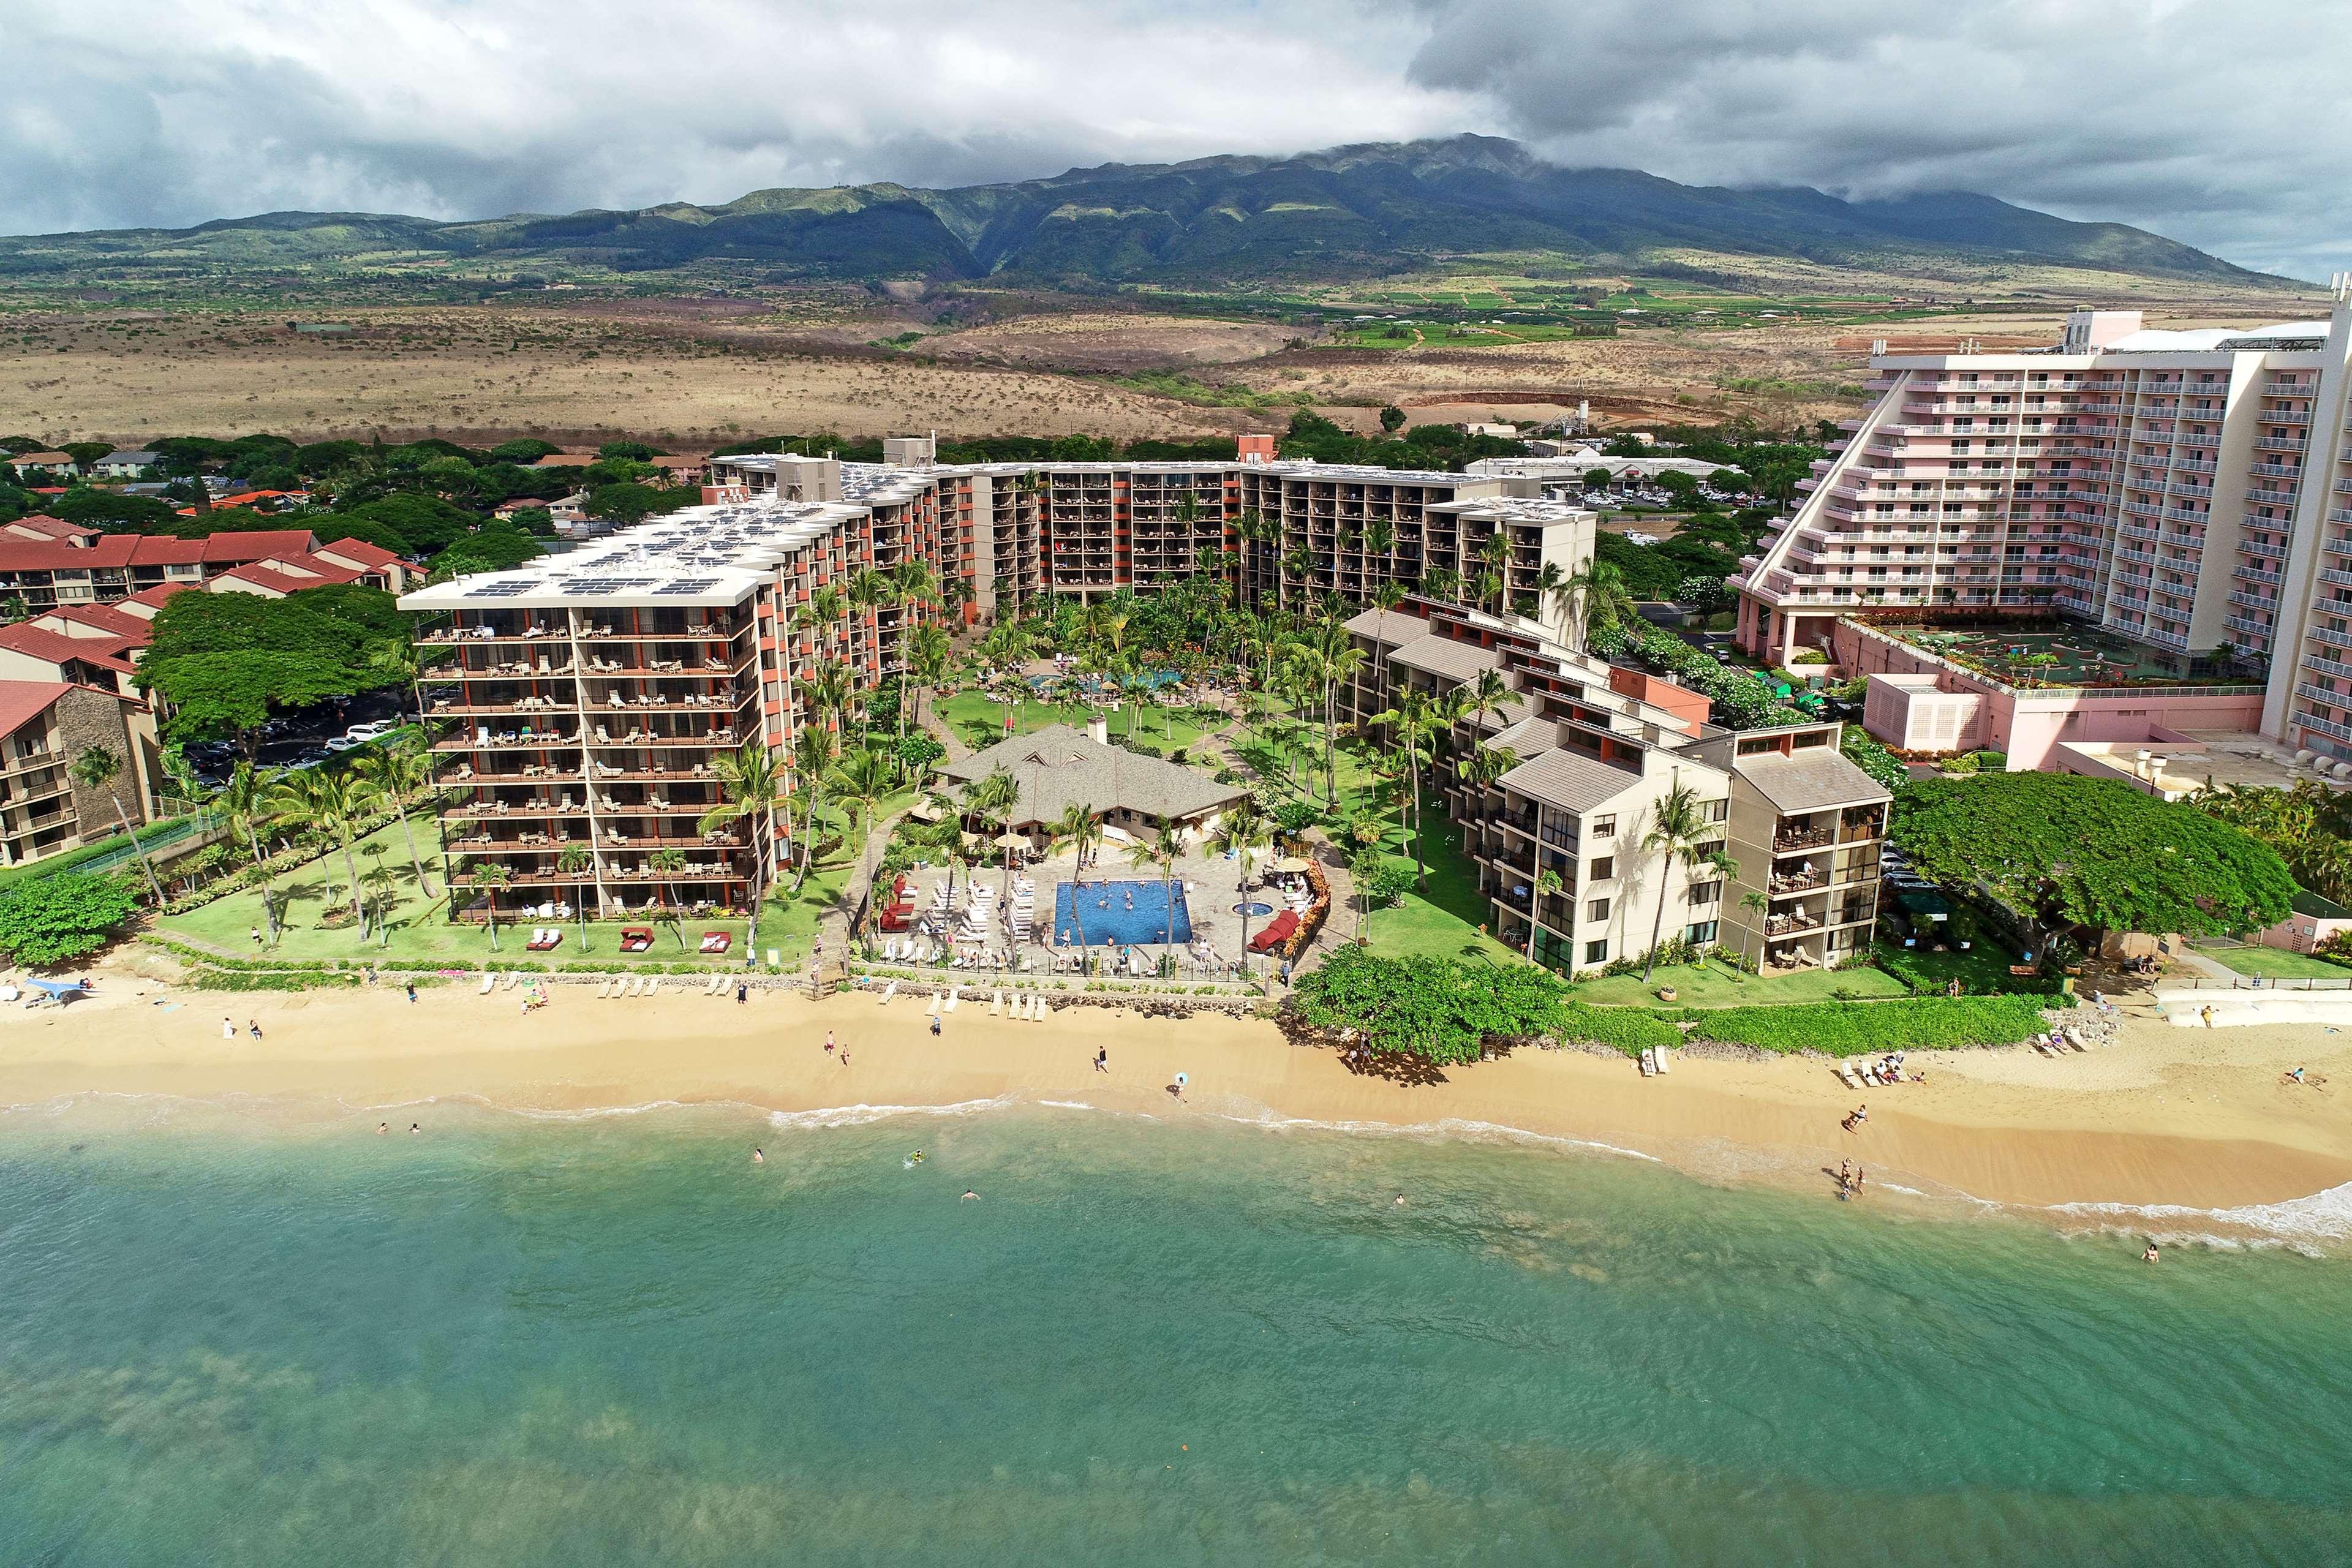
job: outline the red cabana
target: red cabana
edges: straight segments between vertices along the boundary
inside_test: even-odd
[[[1252,937],[1249,946],[1252,952],[1264,953],[1287,941],[1300,924],[1296,911],[1286,909],[1276,915],[1265,927]]]

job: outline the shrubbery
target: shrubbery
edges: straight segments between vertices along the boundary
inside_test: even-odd
[[[1696,1023],[1691,1038],[1746,1046],[1782,1054],[1809,1050],[1840,1058],[1881,1054],[1899,1049],[1941,1049],[2015,1044],[2041,1032],[2044,998],[2027,995],[1922,997],[1876,1002],[1834,1003],[1694,1010],[1685,1016]]]

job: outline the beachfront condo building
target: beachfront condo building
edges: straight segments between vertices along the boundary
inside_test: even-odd
[[[1561,973],[1588,973],[1649,953],[1654,941],[1729,947],[1773,973],[1832,966],[1867,949],[1877,913],[1880,853],[1891,794],[1839,752],[1840,723],[1811,722],[1734,732],[1709,723],[1707,700],[1656,677],[1570,651],[1525,622],[1414,597],[1398,611],[1366,610],[1347,623],[1364,658],[1346,702],[1349,717],[1373,726],[1409,692],[1465,695],[1451,732],[1442,807],[1458,826],[1496,938]],[[1653,843],[1663,801],[1678,789],[1693,796],[1699,830],[1672,854]]]
[[[2113,635],[2175,681],[2266,681],[2261,732],[2290,747],[2352,760],[2352,302],[2341,279],[2331,318],[2250,329],[2148,330],[2137,310],[2078,310],[2046,349],[1995,353],[1873,353],[1871,387],[1877,400],[1810,482],[1811,495],[1741,566],[1738,638],[1750,654],[1784,666],[1801,647],[1829,647],[1845,617],[1956,625],[2044,616]]]
[[[712,458],[704,504],[511,570],[467,577],[405,594],[401,605],[424,617],[434,716],[450,722],[436,747],[441,780],[452,792],[443,835],[460,916],[543,914],[641,918],[662,908],[739,910],[791,857],[795,822],[699,827],[722,799],[720,759],[751,742],[789,755],[824,715],[807,678],[835,665],[861,693],[902,670],[904,637],[917,618],[943,611],[891,595],[859,604],[846,591],[861,574],[919,561],[942,582],[970,588],[970,617],[1020,611],[1045,594],[1093,597],[1214,573],[1247,601],[1304,607],[1334,592],[1360,600],[1385,583],[1423,583],[1431,603],[1480,606],[1535,635],[1559,611],[1548,589],[1591,557],[1594,515],[1538,493],[1538,479],[1255,461],[938,465],[927,440],[898,438],[879,466],[776,454]]]

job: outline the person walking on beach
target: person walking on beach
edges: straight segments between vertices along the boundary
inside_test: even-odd
[[[404,989],[407,1002],[413,1005],[417,1000],[416,988],[413,981],[404,984]]]
[[[748,984],[744,983],[740,983],[736,988],[736,1001],[739,1005],[743,1005],[747,1004],[748,996]]]
[[[1849,1184],[1851,1177],[1851,1161],[1846,1159],[1842,1159],[1837,1179],[1842,1189]]]
[[[837,1054],[837,1059],[840,1065],[845,1068],[849,1064],[848,1054],[845,1047]]]
[[[236,1037],[236,1029],[231,1018],[225,1016],[223,1021],[223,1037],[225,1041],[233,1041]]]
[[[257,1041],[263,1037],[261,1030],[257,1020],[248,1020],[248,1031],[251,1038]]]
[[[929,1032],[934,1037],[941,1035],[941,1020],[936,1014],[929,1018]]]
[[[824,1048],[827,1054],[832,1054],[835,1049],[835,1040],[833,1031],[828,1030],[825,1039]]]
[[[1854,1189],[1857,1194],[1861,1192],[1866,1184],[1866,1173],[1864,1168],[1857,1166],[1854,1176]]]
[[[1094,1070],[1098,1073],[1108,1075],[1108,1055],[1107,1047],[1098,1047],[1094,1062]]]

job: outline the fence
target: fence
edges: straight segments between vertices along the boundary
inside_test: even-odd
[[[2313,976],[2249,976],[2240,975],[2228,982],[2228,988],[2231,990],[2318,991],[2337,991],[2352,989],[2352,974],[2342,978]],[[2199,982],[2200,988],[2212,988],[2219,984],[2217,980],[2206,979]]]

